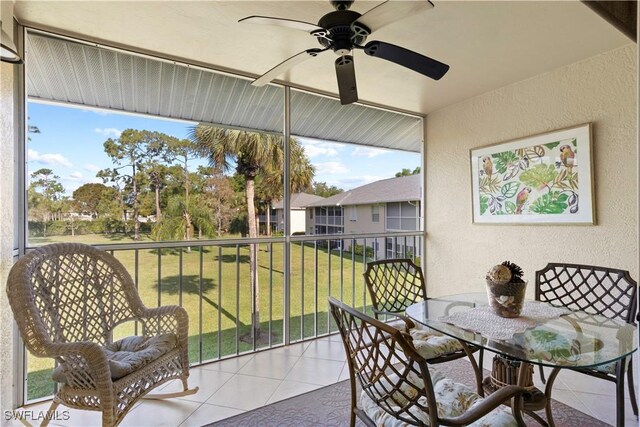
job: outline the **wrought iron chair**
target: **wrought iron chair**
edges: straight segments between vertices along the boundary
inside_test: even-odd
[[[369,426],[394,426],[403,423],[410,425],[435,427],[441,425],[462,426],[481,420],[477,425],[496,426],[525,425],[521,414],[522,398],[527,389],[517,386],[507,386],[484,398],[462,384],[455,383],[433,368],[429,368],[426,360],[417,352],[410,335],[354,309],[329,296],[330,308],[343,340],[350,372],[351,394],[351,410],[350,425],[355,426],[356,416]],[[361,387],[359,406],[356,394],[356,377]],[[499,408],[504,404],[511,404],[511,412],[505,407]]]
[[[631,278],[628,271],[610,268],[576,264],[550,263],[536,274],[535,299],[555,305],[623,321],[629,324],[635,325],[637,312],[637,282]],[[626,370],[632,409],[637,417],[638,409],[634,386],[631,356],[614,363],[587,368],[574,369],[575,371],[611,381],[616,382],[617,410],[617,425],[624,425],[624,379]],[[556,376],[552,374],[548,381],[552,384]],[[541,367],[541,379],[545,381],[543,372]]]
[[[415,346],[419,353],[431,364],[441,363],[468,356],[472,358],[472,353],[479,350],[478,366],[473,362],[476,377],[478,393],[483,394],[482,379],[483,349],[472,346],[467,346],[456,339],[415,324],[412,320],[403,315],[409,305],[428,299],[423,273],[421,268],[407,258],[399,258],[369,262],[364,273],[365,282],[371,298],[374,316],[379,320],[389,316],[400,319],[391,321],[390,325],[401,329],[407,326],[407,330],[413,337]]]
[[[10,305],[27,349],[35,356],[55,358],[57,365],[52,377],[60,385],[49,410],[54,411],[61,404],[69,407],[102,412],[102,426],[117,426],[136,402],[154,388],[173,379],[181,379],[184,388],[182,392],[146,396],[150,398],[165,398],[195,394],[199,388],[188,389],[189,364],[187,344],[188,338],[188,315],[182,307],[166,306],[151,309],[144,306],[138,294],[133,281],[121,263],[111,255],[87,245],[62,243],[44,246],[31,251],[17,262],[10,271],[7,288]],[[112,334],[116,326],[131,319],[140,323],[143,336],[127,338],[114,342]]]

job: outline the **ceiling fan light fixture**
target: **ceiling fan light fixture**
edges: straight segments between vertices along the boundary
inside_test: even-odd
[[[2,28],[0,36],[0,61],[16,64],[20,64],[23,62],[18,53],[16,46],[6,32]]]
[[[364,50],[364,54],[392,62],[436,80],[440,79],[449,69],[448,65],[413,51],[392,44],[379,41],[371,41],[363,45],[370,34],[375,30],[424,10],[432,8],[433,4],[428,0],[420,0],[405,2],[386,0],[363,14],[349,9],[354,0],[329,0],[335,10],[324,15],[320,18],[317,25],[306,22],[277,17],[251,16],[242,19],[238,22],[249,22],[302,30],[316,38],[322,49],[308,49],[289,58],[274,67],[252,82],[255,87],[265,85],[292,67],[327,50],[331,50],[338,55],[335,65],[340,101],[343,106],[358,101],[354,62],[351,53],[354,49]]]

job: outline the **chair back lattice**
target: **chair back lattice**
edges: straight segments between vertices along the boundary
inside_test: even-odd
[[[554,305],[576,310],[580,310],[593,315],[601,315],[610,319],[619,319],[634,325],[637,308],[637,282],[631,278],[628,271],[611,268],[574,264],[550,263],[543,269],[536,272],[536,282],[535,299],[541,301],[548,302]]]
[[[364,273],[365,281],[375,310],[398,313],[403,312],[409,305],[427,299],[426,290],[422,269],[410,260],[411,259],[391,259],[369,262]]]
[[[112,342],[111,332],[117,324],[133,318],[143,306],[131,277],[121,263],[111,255],[84,244],[61,243],[49,245],[35,249],[20,259],[12,269],[8,279],[7,290],[9,301],[27,348],[36,355],[40,355],[43,342],[70,342],[89,341],[103,344]]]
[[[344,344],[350,371],[352,406],[355,402],[355,377],[360,384],[363,392],[382,409],[396,418],[410,425],[438,425],[436,401],[431,378],[426,361],[416,351],[410,342],[411,337],[388,325],[350,307],[332,297],[329,297],[330,309],[338,327]],[[421,412],[422,417],[416,416]]]

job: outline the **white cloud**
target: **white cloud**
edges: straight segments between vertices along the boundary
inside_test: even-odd
[[[101,183],[102,181],[95,177],[88,177],[84,176],[81,172],[75,171],[66,176],[61,180],[65,189],[66,194],[70,196],[74,191],[80,187],[85,184],[92,183]]]
[[[322,155],[329,157],[334,157],[338,155],[338,151],[336,149],[328,147],[312,146],[306,146],[305,151],[306,155],[310,158],[316,157]]]
[[[358,187],[377,181],[384,179],[384,177],[368,175],[363,175],[363,176],[344,178],[337,180],[337,186],[344,189],[350,189]]]
[[[107,110],[100,109],[96,108],[89,109],[83,108],[81,108],[81,111],[84,112],[89,113],[93,113],[100,116],[107,116],[113,114]]]
[[[351,156],[358,157],[363,157],[372,158],[380,155],[386,154],[390,151],[384,149],[364,147],[356,147],[351,154]]]
[[[320,175],[331,174],[342,174],[350,172],[350,171],[346,166],[339,162],[323,162],[315,164],[316,168],[316,172]]]
[[[78,182],[83,181],[84,177],[82,173],[78,171],[74,171],[65,178],[68,180],[74,182]]]
[[[60,153],[47,153],[41,154],[37,151],[32,149],[28,149],[28,160],[31,161],[47,165],[54,166],[54,165],[66,167],[71,167],[72,163]]]
[[[121,135],[122,131],[116,128],[95,128],[94,131],[107,137],[113,136],[117,138]]]
[[[84,169],[90,172],[95,173],[96,173],[102,169],[98,166],[93,164],[87,163],[89,164],[85,164]]]
[[[343,149],[343,145],[336,143],[322,141],[309,139],[299,139],[301,145],[304,147],[306,155],[311,158],[323,155],[329,157],[334,157],[339,155],[339,150]]]

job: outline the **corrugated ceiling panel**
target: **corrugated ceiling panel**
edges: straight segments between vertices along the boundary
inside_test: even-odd
[[[420,152],[422,145],[422,127],[421,120],[415,117],[360,105],[341,105],[338,100],[292,89],[291,116],[291,133],[296,135],[328,140],[354,142],[366,145]]]
[[[33,33],[28,33],[26,53],[28,92],[29,98],[56,101],[221,125],[225,126],[278,132],[282,132],[284,120],[284,102],[283,89],[277,86],[253,87],[247,80],[192,67]],[[292,89],[292,135],[412,151],[420,151],[422,144],[422,126],[419,118],[389,111],[358,105],[341,106],[338,100]]]

